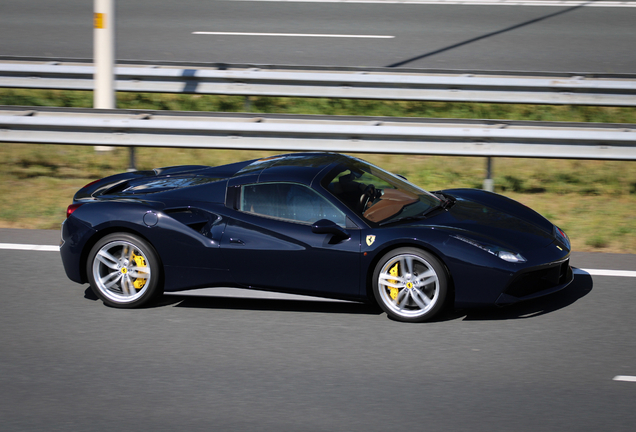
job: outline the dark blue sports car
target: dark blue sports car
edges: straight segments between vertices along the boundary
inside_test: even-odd
[[[458,189],[428,192],[393,174],[357,158],[333,153],[296,153],[220,166],[182,166],[119,174],[90,183],[76,193],[62,228],[61,256],[68,278],[79,283],[88,283],[106,305],[128,308],[144,305],[162,293],[205,287],[239,287],[376,303],[394,320],[417,322],[431,319],[447,304],[463,307],[486,305],[505,305],[555,292],[567,286],[574,278],[569,264],[570,242],[564,232],[534,211],[506,197],[480,190]]]

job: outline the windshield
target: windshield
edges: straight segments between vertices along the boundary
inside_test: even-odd
[[[386,171],[378,167],[358,159],[353,158],[345,164],[339,164],[323,180],[322,185],[348,207],[372,224],[387,224],[401,219],[422,216],[432,209],[441,205],[440,199],[400,177]]]

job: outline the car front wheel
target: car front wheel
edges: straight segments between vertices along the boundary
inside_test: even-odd
[[[114,233],[106,236],[96,243],[90,252],[87,263],[87,273],[90,285],[95,294],[107,305],[122,308],[132,308],[142,306],[156,297],[160,292],[159,282],[160,276],[160,265],[158,257],[151,245],[137,236],[126,233]]]
[[[400,248],[389,252],[382,257],[375,268],[373,279],[373,289],[375,298],[380,306],[390,318],[400,321],[411,322],[421,322],[431,319],[443,308],[447,293],[448,280],[444,266],[436,257],[425,251],[415,248]]]

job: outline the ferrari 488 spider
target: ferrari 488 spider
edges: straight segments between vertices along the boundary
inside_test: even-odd
[[[76,283],[89,283],[97,296],[110,306],[128,308],[144,305],[162,293],[205,287],[239,287],[376,303],[394,320],[416,322],[431,319],[447,304],[462,307],[509,304],[561,290],[574,279],[569,263],[570,241],[563,231],[532,210],[504,196],[479,190],[459,189],[428,192],[400,177],[359,159],[335,153],[296,153],[220,166],[181,166],[113,175],[89,184],[77,192],[62,226],[61,256],[67,276]]]

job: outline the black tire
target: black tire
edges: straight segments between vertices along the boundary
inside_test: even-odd
[[[92,248],[87,261],[87,273],[89,282],[93,291],[106,305],[119,308],[135,308],[149,303],[162,293],[161,280],[161,263],[155,250],[148,242],[134,235],[126,233],[114,233],[106,236],[98,241]]]
[[[443,309],[448,290],[448,278],[444,265],[433,255],[421,249],[408,247],[395,249],[389,252],[382,257],[377,264],[373,274],[373,293],[378,304],[393,320],[408,322],[423,322],[431,319]]]

